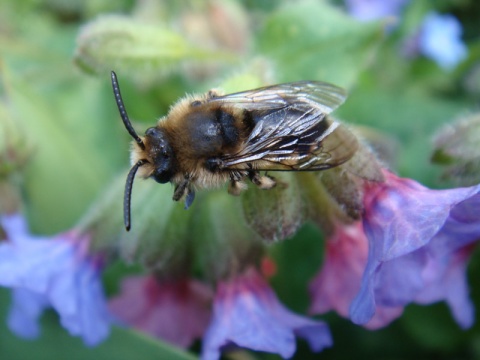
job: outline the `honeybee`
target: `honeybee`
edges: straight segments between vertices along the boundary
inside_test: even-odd
[[[344,90],[331,84],[315,81],[301,81],[276,85],[225,95],[212,90],[203,95],[185,97],[172,106],[167,116],[160,119],[156,125],[147,129],[144,136],[138,136],[131,124],[122,99],[116,74],[112,71],[111,76],[113,90],[118,108],[125,127],[134,140],[131,152],[131,169],[127,177],[124,196],[124,219],[126,230],[130,230],[130,207],[132,187],[136,173],[145,178],[152,178],[161,184],[169,182],[174,185],[173,201],[184,199],[187,210],[195,199],[195,190],[213,188],[229,182],[228,193],[238,196],[246,187],[246,178],[261,189],[272,189],[276,184],[276,179],[260,171],[318,171],[341,165],[354,155],[358,147],[358,140],[345,126],[326,116],[344,102],[346,95]]]

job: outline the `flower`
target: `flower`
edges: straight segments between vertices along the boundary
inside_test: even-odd
[[[462,29],[460,22],[453,16],[448,14],[442,15],[432,12],[427,15],[423,21],[418,38],[418,49],[420,53],[433,60],[441,67],[446,70],[450,70],[456,67],[460,62],[466,58],[467,54],[467,48],[461,39]]]
[[[53,238],[32,236],[28,232],[26,222],[22,215],[14,214],[0,216],[0,223],[7,236],[7,241],[0,244],[0,285],[14,288],[14,302],[9,318],[10,329],[19,335],[29,338],[38,335],[37,320],[41,312],[47,305],[52,307],[59,313],[61,323],[72,335],[81,336],[87,345],[96,345],[109,335],[110,318],[106,305],[99,275],[98,259],[87,254],[88,236],[80,236],[72,232],[63,233]]]
[[[415,302],[423,304],[427,304],[442,300],[445,300],[449,306],[455,319],[462,329],[466,329],[472,326],[474,321],[474,309],[472,304],[469,299],[468,294],[469,293],[466,274],[467,261],[473,247],[468,246],[448,256],[444,257],[442,261],[434,261],[430,260],[424,270],[425,286],[416,296]]]
[[[311,298],[310,313],[321,314],[333,310],[343,317],[349,317],[349,307],[360,289],[362,276],[367,262],[368,250],[368,242],[360,220],[350,225],[336,224],[334,233],[326,241],[326,253],[322,268],[315,278],[311,282],[309,287]],[[399,316],[404,310],[400,307],[385,307],[377,306],[375,314],[369,322],[364,325],[368,328],[373,329],[383,326]]]
[[[39,319],[44,310],[48,307],[47,301],[43,295],[23,288],[13,289],[12,298],[12,307],[8,315],[7,323],[10,330],[19,336],[29,339],[34,339],[40,335],[40,330],[38,322]]]
[[[112,312],[123,322],[149,334],[169,342],[180,347],[186,348],[192,344],[194,340],[203,336],[210,318],[210,307],[212,295],[210,288],[200,282],[190,279],[162,281],[152,275],[131,277],[124,279],[121,294],[111,299],[109,305]]]
[[[381,18],[388,16],[397,16],[400,12],[402,8],[407,2],[409,0],[391,0],[387,1],[377,0],[346,0],[346,4],[348,11],[351,15],[359,20],[366,21],[373,20]]]
[[[473,323],[473,309],[468,296],[465,273],[466,261],[474,242],[480,239],[480,185],[467,188],[460,188],[445,190],[431,190],[410,179],[403,179],[385,171],[386,183],[367,185],[364,198],[365,210],[363,225],[369,248],[367,264],[362,278],[360,290],[350,306],[350,315],[353,322],[365,325],[374,315],[378,306],[393,307],[404,306],[411,302],[428,303],[445,299],[449,304],[458,323],[465,328]]]
[[[303,338],[308,342],[312,350],[317,352],[332,345],[332,339],[327,325],[322,322],[308,319],[291,312],[282,305],[268,285],[255,269],[251,267],[242,274],[219,284],[215,295],[212,320],[203,341],[202,360],[219,359],[221,350],[229,346],[236,346],[248,348],[254,350],[276,353],[285,358],[292,357],[296,349],[295,336]]]

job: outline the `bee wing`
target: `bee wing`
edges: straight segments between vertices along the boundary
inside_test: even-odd
[[[346,99],[346,94],[342,89],[330,84],[318,82],[297,82],[277,85],[215,98],[211,101],[219,101],[243,108],[248,112],[255,125],[244,145],[238,153],[222,157],[223,169],[245,169],[245,163],[250,163],[253,168],[259,170],[290,170],[294,171],[309,170],[321,170],[339,165],[350,159],[355,153],[358,147],[357,139],[351,132],[337,121],[325,117]]]
[[[308,104],[312,107],[320,109],[323,113],[328,114],[334,110],[345,101],[347,95],[344,89],[328,83],[316,81],[301,81],[269,86],[247,91],[230,94],[211,98],[208,102],[219,102],[239,106],[247,110],[270,110],[285,107],[297,103]]]

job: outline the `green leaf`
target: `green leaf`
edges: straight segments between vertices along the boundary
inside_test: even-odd
[[[272,59],[276,64],[276,72],[280,82],[299,80],[319,80],[331,82],[344,87],[351,87],[374,54],[381,40],[384,24],[380,22],[362,23],[356,21],[325,2],[306,0],[295,2],[288,2],[270,15],[266,20],[265,25],[259,34],[257,41],[258,50]]]
[[[113,102],[109,91],[107,101],[105,85],[95,80],[85,81],[77,77],[75,81],[67,75],[60,80],[38,85],[31,76],[20,75],[6,63],[3,68],[3,78],[9,105],[10,115],[23,135],[23,141],[31,152],[30,159],[25,169],[25,193],[28,200],[26,208],[33,230],[46,233],[58,232],[74,225],[102,186],[109,180],[120,164],[123,156],[120,150],[121,142],[105,141],[106,138],[123,138],[124,134],[113,105],[105,108],[105,101]]]

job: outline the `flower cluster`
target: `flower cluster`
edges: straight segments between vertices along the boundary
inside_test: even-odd
[[[435,139],[433,161],[449,167],[444,175],[467,187],[434,190],[395,174],[395,140],[409,153],[399,152],[400,173],[432,183],[434,178],[422,168],[429,159],[415,159],[432,151],[425,139],[441,121],[448,121],[465,108],[469,93],[480,94],[478,53],[467,48],[468,40],[476,37],[475,20],[454,4],[427,5],[407,0],[344,0],[345,9],[325,1],[272,2],[268,4],[211,0],[191,6],[146,0],[108,7],[126,15],[101,14],[88,24],[83,21],[98,10],[98,6],[66,8],[56,3],[41,11],[49,14],[48,21],[26,12],[13,0],[6,0],[4,23],[9,39],[1,43],[12,52],[3,58],[0,97],[0,284],[12,298],[6,322],[10,332],[32,341],[42,334],[41,324],[60,325],[90,348],[114,338],[104,347],[87,351],[95,357],[117,339],[152,345],[151,338],[134,335],[137,330],[155,339],[154,347],[177,358],[192,358],[184,349],[196,351],[203,360],[215,360],[225,356],[242,357],[250,350],[290,359],[297,353],[297,340],[309,346],[300,351],[320,352],[335,345],[335,330],[317,316],[333,311],[348,320],[340,323],[379,330],[400,317],[409,304],[446,303],[460,331],[474,326],[474,309],[465,272],[480,237],[479,114],[447,128]],[[172,188],[152,181],[135,181],[130,205],[134,227],[125,233],[121,214],[126,174],[112,179],[126,165],[126,144],[120,137],[107,118],[121,126],[109,88],[71,71],[74,22],[79,28],[73,62],[85,71],[95,74],[106,84],[105,70],[114,70],[129,78],[124,95],[140,90],[142,101],[125,100],[134,115],[159,116],[159,109],[167,108],[176,96],[197,89],[207,90],[219,78],[226,93],[304,79],[320,79],[352,90],[352,101],[338,110],[344,118],[391,132],[387,135],[363,126],[351,127],[352,136],[340,136],[340,127],[323,128],[329,118],[299,115],[295,125],[308,118],[323,135],[318,138],[327,170],[274,172],[277,186],[264,192],[253,185],[238,197],[228,196],[225,190],[198,191],[194,205],[187,211],[171,199]],[[287,127],[275,152],[284,155],[285,146],[295,144],[301,157],[312,149]],[[51,310],[59,317],[40,322],[43,312]],[[308,102],[308,108],[325,105],[299,96],[296,100]],[[30,21],[39,25],[43,31],[24,31]],[[350,157],[332,161],[340,148]],[[324,102],[331,102],[326,85]],[[266,107],[267,118],[277,120]],[[458,88],[457,96],[445,101]],[[37,2],[27,2],[33,11]],[[467,10],[476,6],[463,2]],[[75,86],[64,86],[73,79]]]
[[[61,323],[73,335],[81,336],[87,345],[94,345],[105,339],[112,323],[131,326],[181,347],[187,347],[203,336],[202,359],[218,359],[221,352],[237,347],[276,353],[287,359],[295,353],[295,337],[305,338],[314,352],[333,345],[327,324],[292,313],[282,305],[262,274],[260,266],[252,263],[218,281],[214,287],[188,277],[167,279],[162,274],[126,278],[119,294],[110,299],[108,311],[99,276],[102,266],[101,258],[89,253],[89,236],[70,232],[49,239],[29,236],[23,216],[17,215],[2,215],[2,224],[7,239],[0,246],[0,285],[13,288],[13,303],[8,322],[12,331],[29,339],[39,334],[37,322],[42,311],[51,305],[59,314]],[[318,275],[310,284],[312,313],[324,313],[331,310],[369,328],[383,327],[399,316],[408,303],[426,304],[438,301],[446,301],[460,327],[467,328],[473,324],[473,307],[469,299],[465,273],[466,265],[474,243],[480,239],[480,186],[447,190],[431,190],[410,179],[403,179],[385,170],[383,182],[363,181],[363,198],[364,211],[361,219],[348,223],[337,222],[331,235],[327,240],[325,260]]]
[[[385,170],[386,181],[382,184],[368,184],[364,196],[365,212],[362,221],[346,227],[338,227],[327,245],[327,253],[323,269],[311,284],[313,299],[311,312],[322,313],[332,309],[344,316],[350,317],[353,322],[372,328],[383,327],[399,316],[406,305],[413,302],[427,304],[439,301],[446,301],[459,325],[464,329],[472,326],[474,318],[472,305],[469,299],[465,273],[466,265],[474,243],[480,239],[480,219],[477,214],[480,206],[480,186],[447,190],[431,190],[409,179],[401,179]]]

